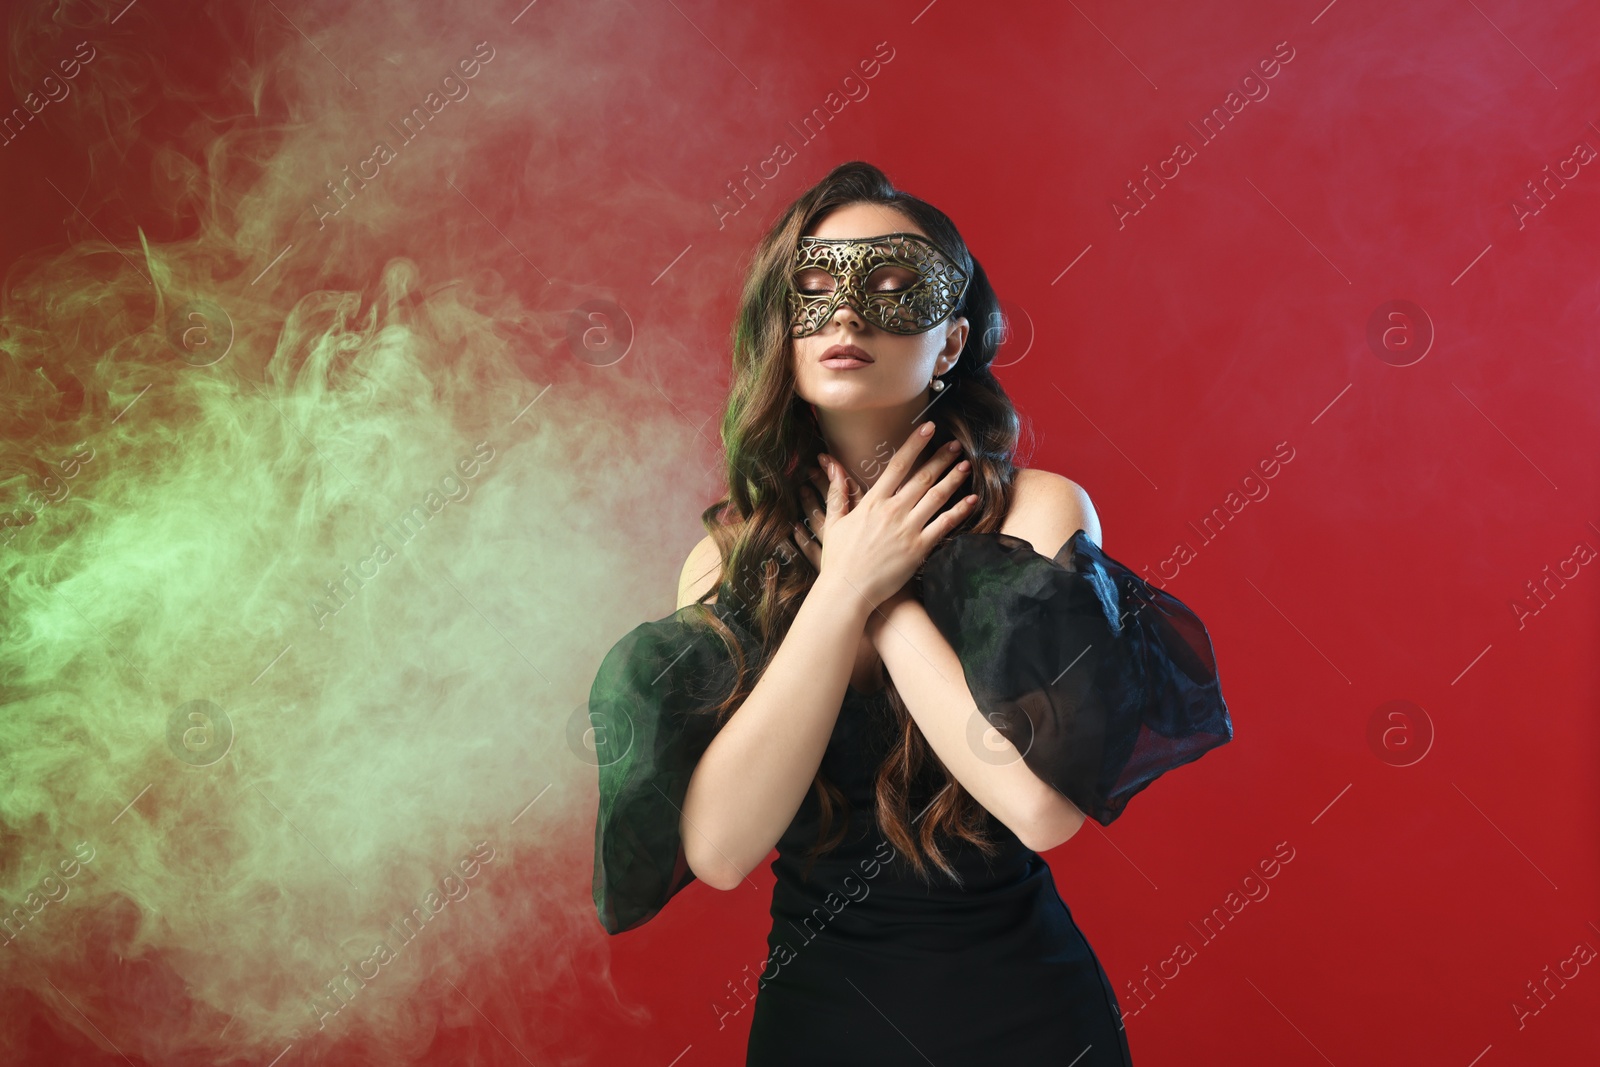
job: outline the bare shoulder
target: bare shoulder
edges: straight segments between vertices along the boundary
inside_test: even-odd
[[[721,557],[714,539],[708,534],[691,550],[680,573],[677,602],[679,609],[697,601],[703,593],[717,586],[721,568]],[[717,598],[713,595],[708,602],[715,603]]]
[[[1077,530],[1082,529],[1096,545],[1101,545],[1101,526],[1092,501],[1082,486],[1067,477],[1040,468],[1019,468],[1015,475],[1013,500],[1001,532],[1024,539],[1040,554],[1053,558]]]

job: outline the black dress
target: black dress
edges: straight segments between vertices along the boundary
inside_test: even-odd
[[[1000,851],[991,857],[960,839],[940,840],[962,883],[934,870],[932,884],[920,880],[877,828],[872,794],[875,771],[894,741],[887,696],[849,688],[820,767],[846,795],[847,840],[806,867],[821,813],[811,791],[778,843],[766,968],[744,995],[755,997],[747,1063],[755,1067],[784,1064],[1072,1065],[1125,1067],[1132,1062],[1113,987],[1057,891],[1049,866],[993,817],[986,824]],[[959,658],[978,709],[1015,748],[993,758],[1017,758],[1102,825],[1110,825],[1131,798],[1161,775],[1233,739],[1206,627],[1181,601],[1150,586],[1077,531],[1052,561],[1009,534],[957,534],[931,553],[923,568],[922,603]],[[601,780],[593,890],[598,915],[607,932],[619,933],[644,923],[694,878],[685,861],[679,831],[679,812],[694,767],[716,731],[706,710],[732,690],[734,659],[701,615],[710,610],[730,626],[754,665],[763,655],[744,610],[725,584],[715,605],[689,607],[630,632],[606,656],[590,694]],[[931,765],[912,790],[907,820],[918,817],[942,786],[943,774]],[[984,724],[975,721],[974,750],[984,752]]]

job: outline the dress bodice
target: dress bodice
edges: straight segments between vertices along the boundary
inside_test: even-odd
[[[776,881],[771,907],[774,938],[791,944],[797,936],[815,936],[826,928],[828,936],[902,953],[958,950],[975,938],[997,936],[1025,922],[1049,876],[1047,866],[1000,821],[984,813],[984,827],[997,848],[991,856],[964,839],[941,833],[938,838],[941,851],[960,877],[960,883],[933,866],[920,876],[881,831],[876,810],[875,781],[879,769],[897,741],[895,719],[885,691],[866,694],[848,688],[819,771],[846,796],[847,812],[835,811],[829,837],[844,820],[849,826],[840,844],[812,860],[810,852],[819,838],[821,810],[816,791],[811,789],[779,842],[772,866]],[[921,829],[920,816],[944,787],[944,776],[931,752],[912,784],[903,818],[914,836]]]

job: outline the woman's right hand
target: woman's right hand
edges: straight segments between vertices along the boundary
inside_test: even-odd
[[[931,421],[917,428],[896,452],[872,487],[852,503],[850,477],[832,457],[821,457],[828,476],[826,510],[811,495],[805,499],[813,536],[797,526],[794,538],[822,577],[842,581],[875,608],[904,587],[940,539],[966,519],[978,501],[975,495],[968,496],[942,514],[937,514],[971,470],[965,459],[945,473],[960,451],[946,445],[911,472],[933,431]],[[803,495],[812,489],[802,485]]]

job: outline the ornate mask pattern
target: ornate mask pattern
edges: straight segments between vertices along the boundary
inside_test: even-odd
[[[819,331],[843,301],[847,301],[870,323],[896,335],[923,333],[947,319],[961,303],[968,281],[968,273],[924,236],[902,232],[861,239],[800,238],[789,296],[792,338],[804,337]]]

